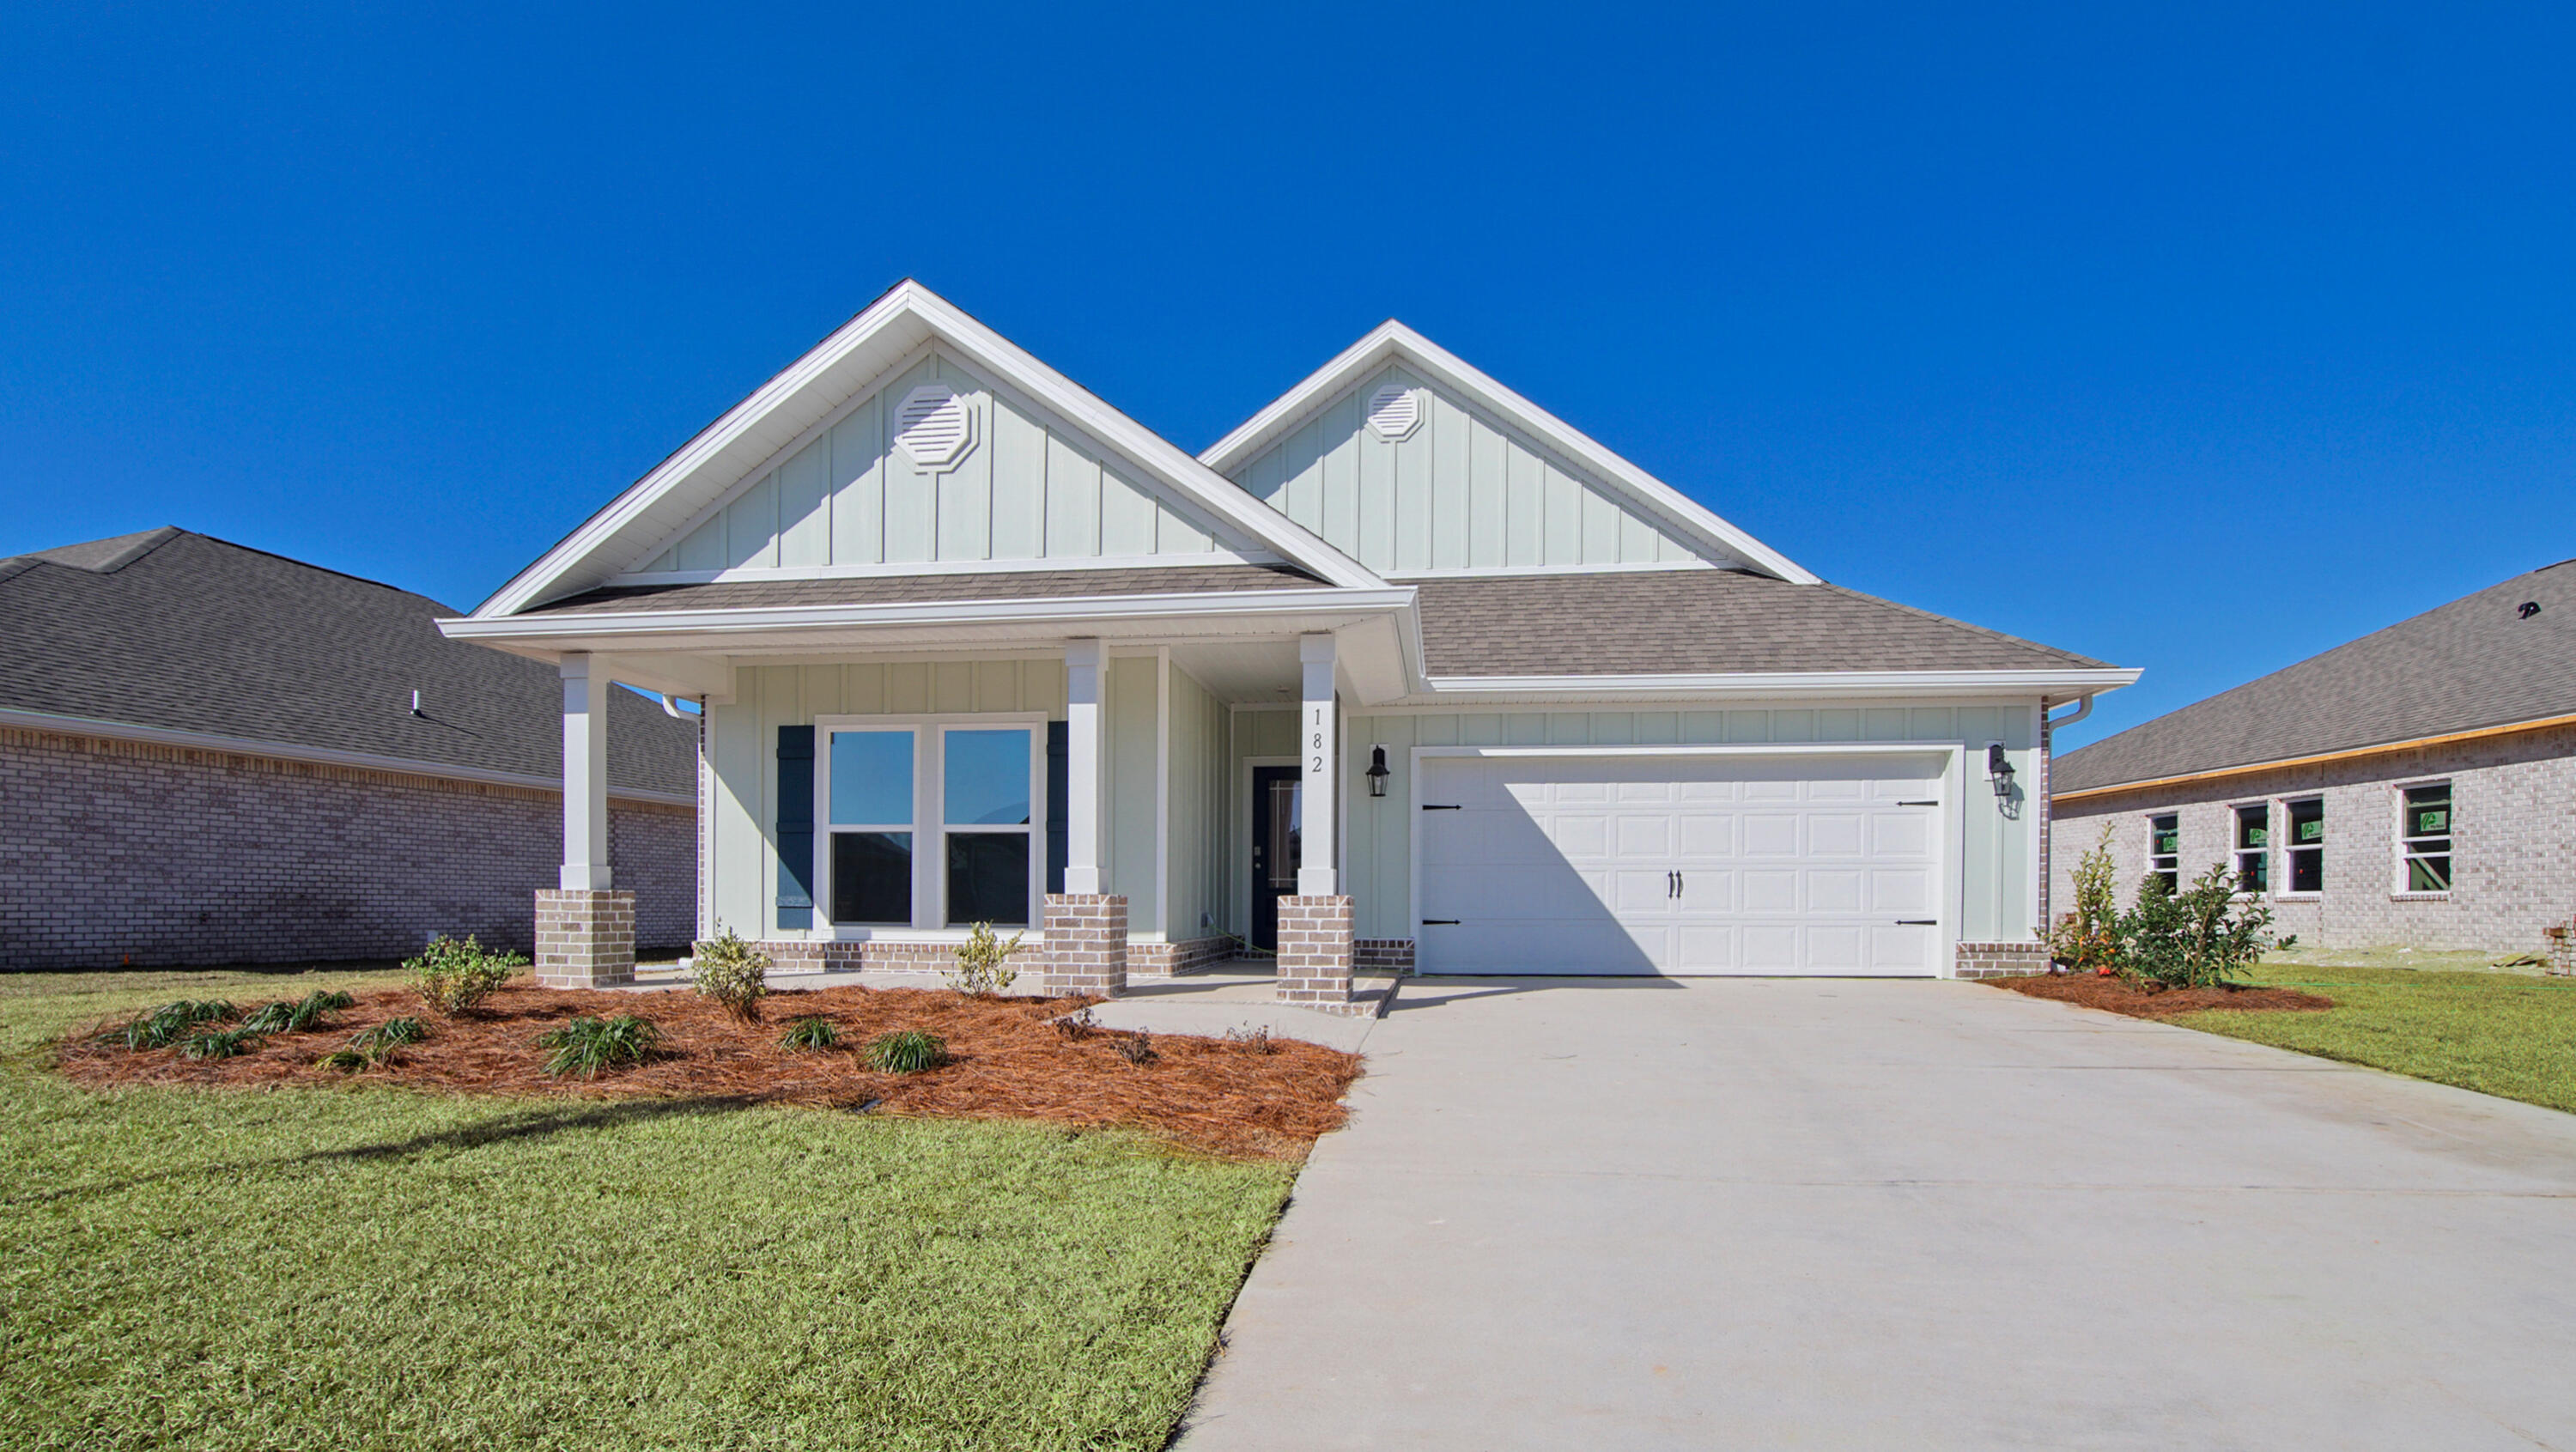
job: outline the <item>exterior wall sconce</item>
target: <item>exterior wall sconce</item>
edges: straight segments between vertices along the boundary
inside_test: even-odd
[[[1386,757],[1386,748],[1381,745],[1372,747],[1372,762],[1366,772],[1369,794],[1372,798],[1382,798],[1386,795],[1387,781],[1390,775]]]
[[[1987,767],[1990,781],[1997,799],[2008,799],[2012,793],[2014,770],[2007,758],[2005,748],[2001,743],[1991,743],[1987,749]]]

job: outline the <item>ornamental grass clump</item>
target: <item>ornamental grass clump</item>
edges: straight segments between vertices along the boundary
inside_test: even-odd
[[[321,1056],[315,1066],[350,1072],[397,1062],[399,1048],[419,1042],[428,1035],[426,1024],[417,1017],[397,1017],[353,1036],[348,1045]]]
[[[249,1028],[238,1027],[228,1030],[211,1030],[185,1039],[178,1045],[182,1056],[192,1060],[207,1060],[233,1057],[258,1047],[261,1037]]]
[[[1006,944],[998,940],[990,923],[979,922],[972,925],[968,940],[957,949],[955,968],[948,975],[949,986],[956,991],[977,998],[991,997],[1006,991],[1016,979],[1016,971],[1008,966],[1008,959],[1021,945],[1024,934],[1017,934]]]
[[[661,1042],[661,1033],[652,1023],[631,1014],[609,1018],[577,1017],[536,1037],[537,1046],[554,1050],[544,1071],[555,1078],[575,1073],[593,1079],[603,1069],[635,1065],[649,1058]]]
[[[243,1020],[243,1028],[262,1033],[302,1032],[315,1025],[327,1013],[352,1007],[355,999],[346,992],[318,990],[297,1001],[275,1001],[256,1010]]]
[[[231,1002],[219,1000],[190,1001],[181,999],[137,1015],[125,1023],[100,1032],[100,1041],[120,1044],[128,1050],[161,1049],[183,1040],[202,1024],[230,1019],[237,1012]]]
[[[807,1016],[795,1019],[789,1025],[781,1040],[781,1046],[791,1051],[824,1050],[835,1047],[838,1042],[838,1030],[829,1018],[818,1016]]]
[[[758,1001],[769,992],[765,980],[773,961],[727,927],[714,938],[697,942],[693,949],[693,986],[699,995],[715,1002],[735,1019],[748,1022],[758,1018]]]
[[[866,1045],[863,1055],[869,1067],[877,1072],[892,1074],[909,1074],[925,1072],[939,1067],[948,1060],[944,1041],[936,1035],[916,1030],[905,1030],[882,1035]]]
[[[471,934],[461,942],[442,936],[429,943],[420,955],[401,965],[411,976],[412,985],[426,1006],[445,1017],[458,1017],[472,1012],[518,969],[527,966],[530,960],[518,954],[485,951]]]

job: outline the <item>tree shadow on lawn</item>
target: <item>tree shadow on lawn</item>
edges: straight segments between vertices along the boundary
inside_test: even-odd
[[[219,1163],[128,1177],[120,1180],[61,1187],[0,1199],[0,1207],[32,1206],[81,1197],[111,1195],[151,1185],[213,1175],[229,1178],[264,1171],[284,1171],[342,1163],[394,1163],[442,1151],[469,1151],[503,1143],[540,1139],[566,1133],[728,1113],[761,1106],[765,1101],[757,1096],[628,1099],[515,1109],[454,1128],[416,1135],[407,1139],[308,1152],[248,1163]]]

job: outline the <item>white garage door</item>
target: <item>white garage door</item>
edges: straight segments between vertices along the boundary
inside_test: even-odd
[[[1940,943],[1940,758],[1925,756],[1777,757],[1488,756],[1424,758],[1418,784],[1420,876],[1419,970],[1428,973],[1933,975]]]

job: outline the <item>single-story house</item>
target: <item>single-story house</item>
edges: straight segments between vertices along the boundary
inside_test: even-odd
[[[585,984],[624,977],[614,877],[597,844],[598,695],[610,677],[704,701],[708,917],[803,965],[936,965],[975,922],[1022,926],[1057,983],[1099,987],[1274,948],[1283,1000],[1345,1003],[1353,962],[1445,973],[1942,975],[2038,961],[2047,708],[2130,682],[2137,673],[1833,586],[1399,323],[1383,324],[1195,458],[917,284],[903,282],[741,401],[447,632],[559,666],[567,681],[567,862],[544,904],[544,981]]]
[[[171,527],[0,559],[0,970],[387,959],[412,954],[432,935],[476,933],[485,943],[530,950],[529,894],[558,876],[561,780],[558,671],[444,638],[434,622],[454,611],[419,595]],[[649,946],[685,944],[696,921],[695,721],[623,690],[610,705],[617,738],[603,783],[610,833],[601,844],[636,893],[636,934]]]
[[[2542,951],[2544,930],[2576,913],[2576,560],[2521,575],[2066,754],[2055,775],[2053,863],[2062,900],[2076,859],[2107,836],[2124,897],[2150,871],[2176,884],[2220,862],[2272,907],[2278,928],[2313,946]]]

